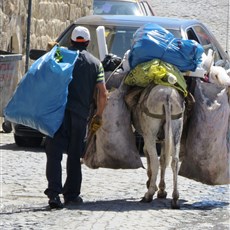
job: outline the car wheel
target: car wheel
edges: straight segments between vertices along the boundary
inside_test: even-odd
[[[17,146],[22,147],[39,147],[41,145],[43,138],[44,137],[26,137],[18,136],[14,134],[14,139]]]
[[[12,130],[12,126],[10,122],[8,121],[4,121],[2,124],[2,128],[5,133],[10,133]]]

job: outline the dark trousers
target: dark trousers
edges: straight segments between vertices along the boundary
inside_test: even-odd
[[[53,138],[49,137],[46,138],[46,142],[45,149],[47,158],[46,171],[46,175],[48,182],[48,187],[45,191],[45,193],[48,197],[52,197],[62,193],[65,200],[71,200],[80,194],[82,177],[80,158],[83,150],[87,124],[87,120],[82,118],[76,114],[67,110],[66,110],[63,122],[60,128],[55,134]],[[64,151],[67,153],[67,160],[66,164],[67,176],[65,182],[63,187],[62,185],[62,170],[61,163]]]

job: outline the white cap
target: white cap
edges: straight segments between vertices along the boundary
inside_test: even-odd
[[[72,32],[71,36],[71,40],[75,42],[85,42],[90,40],[90,35],[89,31],[86,27],[78,26],[77,27],[76,26]],[[78,38],[79,37],[81,38]]]

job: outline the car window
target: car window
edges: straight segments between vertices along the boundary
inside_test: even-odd
[[[111,53],[115,54],[120,57],[123,57],[125,52],[131,47],[134,32],[138,29],[135,27],[131,28],[115,26],[105,26],[106,41],[109,54],[110,53]],[[96,32],[97,26],[95,25],[83,25],[89,29],[91,36],[91,40],[89,44],[88,49],[91,53],[97,57],[99,57],[99,52],[98,47],[97,36]],[[72,31],[76,25],[75,25],[68,30],[63,37],[58,40],[59,44],[62,46],[66,47],[70,47],[71,45],[70,39]]]
[[[107,45],[109,52],[113,53],[120,57],[123,57],[124,53],[129,49],[130,49],[133,39],[133,35],[136,30],[136,28],[132,29],[132,28],[127,29],[127,28],[118,27],[113,29],[107,33],[106,39]]]
[[[126,51],[131,47],[133,39],[133,35],[139,27],[112,26],[105,26],[106,41],[109,54],[110,53],[111,53],[115,54],[120,57],[123,57]],[[88,50],[97,57],[99,57],[99,53],[98,46],[97,37],[96,33],[97,25],[82,25],[89,29],[91,36],[91,42],[89,43]],[[57,40],[61,46],[70,47],[71,45],[70,39],[72,31],[76,25],[73,25],[73,26],[69,28],[61,38]],[[181,38],[181,34],[179,30],[175,30],[169,29],[169,30],[175,37],[180,38]]]
[[[70,41],[71,34],[73,30],[75,27],[75,25],[73,25],[67,29],[63,36],[58,38],[57,41],[58,42],[60,46],[69,47],[71,46],[71,39]]]
[[[211,49],[215,52],[215,56],[214,60],[215,62],[221,59],[221,57],[219,52],[217,48],[213,43],[209,35],[201,26],[198,25],[191,28],[187,29],[187,33],[188,39],[197,41],[199,43],[203,46],[205,54],[207,54],[209,49]]]
[[[81,25],[89,29],[91,36],[91,40],[88,46],[88,50],[94,55],[97,57],[99,57],[99,53],[97,39],[96,30],[97,26],[83,25]],[[73,24],[72,26],[68,28],[68,29],[64,34],[64,35],[57,40],[60,46],[69,47],[71,46],[71,34],[76,25]]]
[[[209,46],[211,45],[211,41],[209,36],[202,27],[198,26],[194,26],[194,28],[193,28],[196,33],[197,36],[200,43],[201,44],[205,47],[205,46]]]
[[[140,7],[139,6],[136,2],[120,1],[108,1],[104,0],[106,1],[94,1],[93,6],[93,8],[94,14],[99,15],[139,15],[143,15],[143,12],[142,12]]]

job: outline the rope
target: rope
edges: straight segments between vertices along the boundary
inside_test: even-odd
[[[112,76],[117,70],[117,68],[118,70],[123,63],[124,61],[123,59],[120,64],[115,68],[109,76],[107,80],[106,79],[105,84],[109,81]]]

